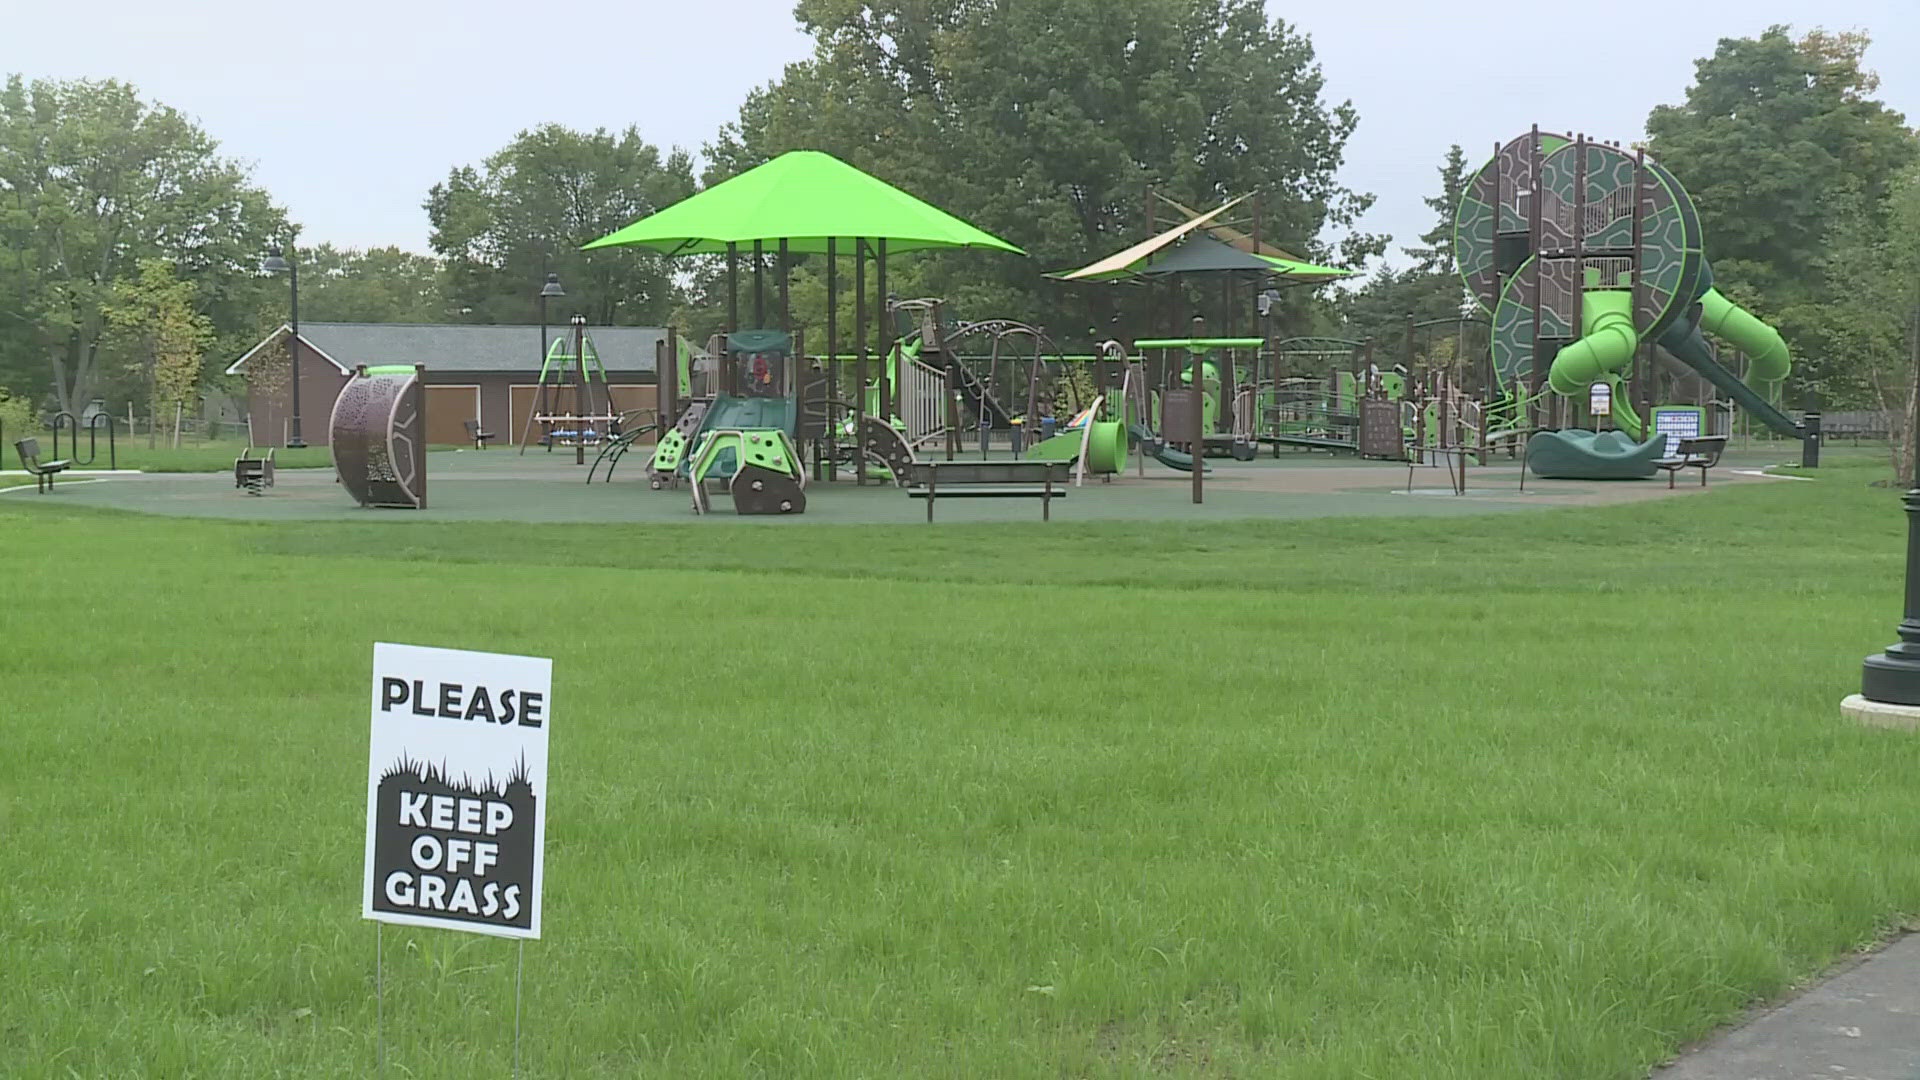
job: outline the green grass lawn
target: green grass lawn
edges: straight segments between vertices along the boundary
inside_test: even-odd
[[[1641,505],[1473,517],[1255,523],[740,529],[391,523],[273,525],[149,518],[0,501],[0,835],[0,1074],[67,1076],[337,1076],[373,1071],[373,927],[358,920],[370,645],[376,639],[555,656],[545,939],[526,947],[524,1059],[528,1076],[1628,1078],[1919,911],[1920,739],[1843,723],[1836,706],[1898,619],[1903,520],[1866,466]],[[504,1075],[511,1065],[514,945],[448,932],[386,931],[386,1053],[396,1076]]]

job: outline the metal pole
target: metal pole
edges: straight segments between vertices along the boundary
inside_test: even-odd
[[[515,991],[513,1076],[518,1078],[520,1070],[521,1044],[521,1007],[524,964],[524,939],[518,942],[516,968]]]
[[[383,980],[383,923],[376,921],[376,1051],[377,1071],[379,1075],[384,1075],[384,1003]]]
[[[1531,130],[1528,152],[1530,193],[1528,223],[1531,255],[1532,319],[1528,396],[1535,399],[1529,410],[1535,429],[1540,427],[1541,404],[1538,396],[1541,379],[1540,349],[1542,260],[1541,255],[1543,191],[1539,137],[1539,128],[1536,123]]]
[[[1904,705],[1920,705],[1920,424],[1909,415],[1909,468],[1912,475],[1909,490],[1901,497],[1908,524],[1903,618],[1896,628],[1900,641],[1863,661],[1862,696],[1872,701]],[[1915,363],[1915,404],[1920,404],[1920,363]],[[1915,351],[1920,354],[1920,340],[1916,340]]]
[[[755,240],[753,244],[753,292],[755,329],[765,327],[763,271],[764,262],[763,241]]]
[[[1191,382],[1190,414],[1192,423],[1193,440],[1190,446],[1192,470],[1191,497],[1194,504],[1201,504],[1203,500],[1203,487],[1204,459],[1203,405],[1204,387],[1201,368],[1201,353],[1190,346],[1188,359]],[[1197,316],[1192,319],[1192,338],[1204,337],[1204,320]]]
[[[730,241],[727,246],[728,310],[727,335],[739,328],[738,293],[738,244]],[[732,393],[735,389],[731,378],[732,370],[730,351],[723,333],[721,355],[716,358],[719,367],[717,372],[719,385],[716,392]]]
[[[576,391],[576,417],[573,422],[576,446],[576,464],[584,465],[584,429],[581,417],[592,413],[591,386],[585,369],[584,350],[585,317],[577,314],[571,319],[574,330],[574,362]],[[610,396],[607,411],[611,412]]]
[[[289,354],[291,378],[291,416],[289,433],[286,445],[290,449],[304,448],[300,398],[299,330],[298,313],[298,275],[297,248],[289,244],[289,254],[296,257],[288,259],[291,285]]]
[[[826,373],[827,400],[823,414],[824,438],[828,446],[835,446],[838,438],[837,423],[834,408],[839,402],[837,368],[838,351],[837,294],[837,240],[829,236],[826,253],[827,322]],[[829,482],[834,478],[837,466],[829,459],[824,476]]]
[[[780,326],[783,331],[791,333],[792,329],[789,288],[790,267],[789,262],[789,240],[782,237],[778,243],[777,258],[778,274],[777,279],[780,310]]]
[[[546,364],[549,351],[547,296],[541,295],[539,299],[540,331],[541,338],[540,361],[540,414],[549,416],[552,412],[549,406],[548,387],[546,380]]]
[[[864,238],[856,239],[856,324],[857,344],[855,362],[856,369],[854,446],[856,486],[863,485],[866,477],[864,462],[863,433],[866,411],[866,385],[869,338],[866,317],[866,289],[865,266],[867,246]]]

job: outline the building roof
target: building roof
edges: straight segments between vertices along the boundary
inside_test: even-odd
[[[436,372],[537,372],[541,366],[540,327],[531,325],[398,324],[302,322],[299,335],[308,347],[345,373],[357,365],[421,364]],[[654,373],[657,343],[665,338],[665,329],[653,327],[590,327],[586,330],[606,371]],[[284,324],[226,368],[226,374],[239,374],[250,360],[273,345],[284,349],[285,336],[291,328]],[[571,332],[566,323],[548,325],[550,342]]]

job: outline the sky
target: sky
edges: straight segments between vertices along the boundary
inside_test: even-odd
[[[74,4],[22,4],[7,13],[0,39],[0,72],[52,78],[119,78],[193,117],[282,204],[302,228],[302,242],[427,250],[426,191],[454,166],[477,163],[528,127],[547,121],[582,129],[637,127],[648,142],[699,151],[752,90],[810,52],[785,0],[579,0],[554,8],[480,0],[451,4],[398,0],[279,5],[206,0],[159,6],[145,0],[80,0]],[[1604,0],[1590,14],[1572,6],[1373,0],[1312,4],[1268,1],[1268,11],[1310,36],[1325,74],[1327,101],[1352,100],[1361,118],[1339,176],[1346,186],[1378,196],[1360,229],[1394,234],[1395,251],[1431,226],[1432,215],[1420,201],[1438,187],[1436,168],[1451,143],[1464,145],[1473,164],[1531,124],[1623,142],[1639,138],[1652,106],[1682,101],[1697,59],[1711,54],[1719,37],[1756,35],[1771,24],[1872,32],[1868,64],[1881,73],[1881,97],[1920,126],[1920,2],[1896,0]],[[1611,40],[1595,34],[1602,23],[1620,28]]]

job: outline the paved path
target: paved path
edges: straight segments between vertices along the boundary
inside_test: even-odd
[[[1654,1072],[1652,1080],[1915,1080],[1920,1077],[1920,933],[1907,936],[1803,994],[1718,1037],[1673,1064]]]

